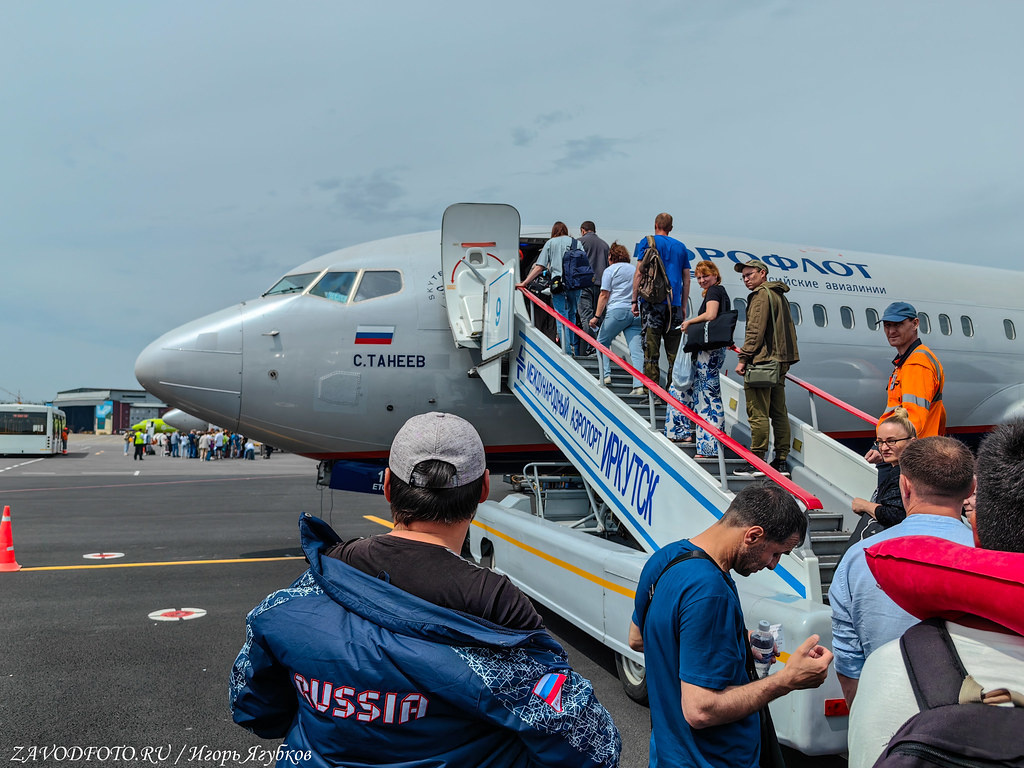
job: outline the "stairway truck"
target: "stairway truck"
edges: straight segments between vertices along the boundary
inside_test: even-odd
[[[646,421],[561,351],[554,343],[517,315],[506,384],[571,463],[587,492],[578,512],[565,511],[564,518],[539,513],[532,497],[514,493],[502,503],[482,505],[471,531],[473,553],[506,574],[530,596],[597,638],[617,653],[628,692],[642,694],[642,655],[632,652],[626,644],[635,588],[646,557],[664,545],[699,533],[721,517],[734,495],[685,452],[679,451]],[[830,610],[822,603],[819,565],[808,539],[772,569],[737,580],[746,619],[753,628],[761,618],[782,625],[790,647],[815,633],[827,647],[831,645]],[[790,694],[771,705],[781,741],[807,754],[835,754],[846,750],[847,716],[826,716],[826,701],[843,699],[837,679],[833,671],[820,689]]]

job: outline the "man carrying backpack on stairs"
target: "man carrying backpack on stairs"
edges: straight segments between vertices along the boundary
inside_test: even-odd
[[[667,213],[660,213],[655,220],[655,234],[638,241],[633,254],[639,263],[634,280],[632,309],[634,316],[640,316],[644,354],[644,374],[657,383],[667,387],[669,381],[662,382],[660,378],[660,357],[663,342],[667,358],[667,375],[670,379],[682,334],[680,327],[684,319],[690,281],[690,263],[686,245],[669,235],[673,228],[673,217]]]

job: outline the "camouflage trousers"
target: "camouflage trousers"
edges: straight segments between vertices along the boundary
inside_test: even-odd
[[[644,374],[655,382],[667,388],[671,380],[671,373],[681,340],[682,332],[678,329],[683,320],[681,307],[670,307],[666,304],[650,304],[640,301],[640,313],[643,349],[644,353]],[[665,382],[661,381],[660,361],[662,344],[664,344],[668,366]]]

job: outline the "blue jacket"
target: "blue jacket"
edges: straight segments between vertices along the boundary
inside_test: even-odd
[[[515,631],[429,603],[320,553],[340,538],[325,522],[305,514],[299,520],[301,543],[311,567],[290,587],[273,593],[247,615],[246,640],[233,666],[230,683],[230,702],[234,721],[262,738],[285,738],[278,765],[293,765],[296,753],[311,753],[299,766],[360,768],[364,766],[490,768],[541,766],[617,766],[622,742],[610,716],[596,698],[591,683],[571,670],[564,650],[543,630]]]

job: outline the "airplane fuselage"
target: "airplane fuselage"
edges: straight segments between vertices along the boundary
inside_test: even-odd
[[[445,278],[440,269],[440,233],[435,231],[371,242],[335,251],[300,265],[264,295],[188,323],[153,342],[138,357],[135,375],[148,391],[188,413],[279,447],[315,458],[382,458],[398,428],[413,414],[433,410],[456,412],[475,424],[492,454],[528,454],[549,445],[541,430],[510,394],[493,395],[471,372],[480,361],[480,350],[455,346],[445,307]],[[1024,397],[1024,341],[1017,338],[1017,329],[1024,331],[1024,312],[1018,306],[1024,282],[1021,272],[731,238],[678,234],[691,253],[691,265],[704,257],[718,265],[731,298],[742,310],[735,341],[742,342],[745,289],[732,266],[756,257],[770,266],[769,279],[787,282],[796,316],[801,360],[793,373],[871,414],[882,413],[893,351],[875,322],[888,303],[907,300],[927,316],[930,331],[921,337],[944,363],[946,377],[944,400],[951,430],[984,431],[1020,412]],[[870,426],[833,408],[818,408],[819,423],[825,431],[848,435],[871,435]],[[600,231],[600,236],[632,248],[645,231]],[[545,227],[523,227],[521,240],[536,245],[547,239]],[[798,416],[809,410],[804,397],[791,390],[791,409]],[[700,305],[699,287],[691,282],[690,310]]]

